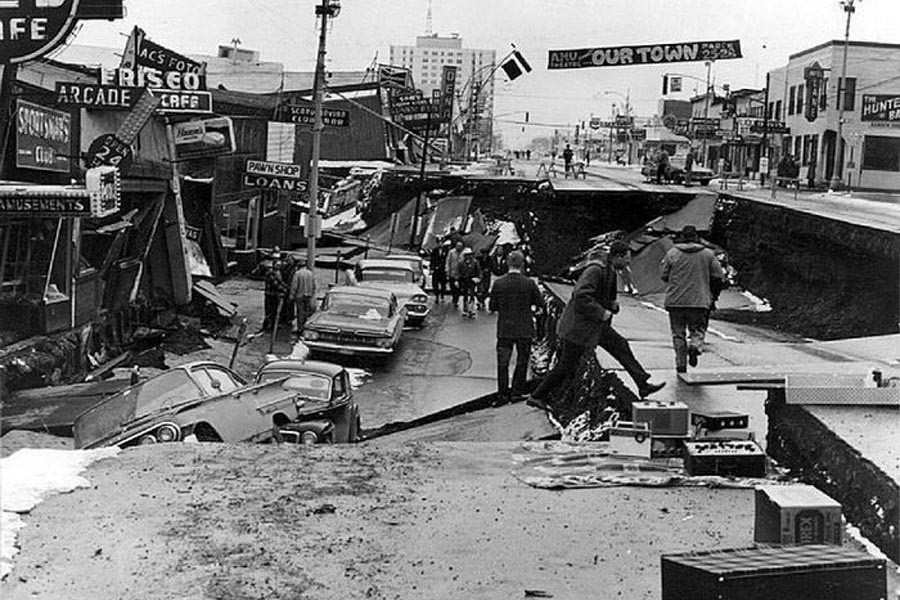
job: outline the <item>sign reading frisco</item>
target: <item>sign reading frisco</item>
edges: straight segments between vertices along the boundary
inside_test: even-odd
[[[621,66],[647,64],[662,64],[684,62],[736,59],[742,57],[739,39],[728,41],[710,41],[649,45],[602,47],[567,50],[549,50],[548,69],[568,69],[592,67]]]
[[[863,94],[861,106],[861,121],[877,121],[900,122],[900,94],[878,95]]]
[[[307,182],[301,180],[301,166],[296,164],[262,161],[248,159],[242,181],[244,186],[248,187],[301,192],[307,190]]]

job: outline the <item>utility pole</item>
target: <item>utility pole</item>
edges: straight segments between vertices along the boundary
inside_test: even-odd
[[[410,243],[410,248],[416,248],[416,244],[418,231],[418,225],[420,210],[420,203],[421,199],[424,194],[425,184],[426,168],[430,128],[431,130],[431,109],[429,108],[426,119],[426,127],[424,135],[420,173],[420,191],[416,198],[414,213],[411,226]]]
[[[315,254],[316,238],[318,231],[318,194],[319,160],[321,141],[321,133],[324,127],[322,119],[322,108],[324,92],[324,78],[326,47],[327,25],[329,17],[337,17],[340,11],[340,3],[336,0],[321,0],[321,4],[316,6],[315,13],[321,17],[321,25],[316,66],[313,85],[314,113],[314,123],[312,129],[312,149],[309,182],[309,202],[306,225],[307,243],[307,265],[310,270],[315,271]],[[284,218],[289,218],[287,213]]]
[[[710,103],[710,77],[712,62],[714,61],[706,61],[707,72],[706,77],[705,99],[704,110],[704,119],[708,119]],[[707,166],[709,162],[707,152],[707,138],[705,133],[702,142],[702,146],[703,166]],[[704,121],[704,127],[706,127],[706,123]]]
[[[762,136],[759,174],[760,178],[760,186],[764,186],[765,184],[769,166],[768,147],[768,137],[769,121],[771,117],[769,107],[770,74],[767,72],[764,98],[763,115],[763,131]],[[735,119],[738,117],[735,114]]]
[[[832,175],[829,186],[829,191],[833,191],[841,185],[843,164],[844,146],[842,137],[843,133],[844,112],[846,103],[846,77],[851,16],[855,11],[854,0],[841,0],[840,4],[846,13],[846,21],[841,74],[837,87],[838,118],[834,148],[834,161]]]

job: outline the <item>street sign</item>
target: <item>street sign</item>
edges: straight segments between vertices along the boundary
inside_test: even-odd
[[[56,104],[60,106],[66,106],[93,109],[114,110],[126,111],[131,109],[139,96],[140,88],[73,82],[56,82]]]
[[[233,153],[236,149],[232,120],[228,117],[218,117],[207,119],[190,121],[178,123],[173,126],[173,133],[176,156],[179,159],[209,157]]]
[[[164,89],[157,89],[153,88],[153,93],[161,100],[156,112],[161,113],[203,113],[205,114],[212,113],[212,96],[210,92],[204,91],[195,91]]]
[[[283,110],[284,114],[281,119],[282,121],[291,122],[304,125],[313,125],[315,122],[315,110],[313,106],[303,105],[290,105],[283,105]],[[343,127],[348,127],[350,123],[349,110],[328,108],[322,107],[322,121],[324,125]]]
[[[246,165],[246,172],[251,174],[262,175],[268,175],[276,177],[292,179],[301,179],[301,166],[295,164],[254,160],[248,159]]]
[[[72,138],[71,125],[71,117],[69,113],[51,109],[19,99],[16,102],[16,167],[67,173],[72,169],[70,159]]]
[[[80,0],[1,0],[0,5],[0,64],[11,63],[19,63],[34,59],[46,54],[64,42],[75,23],[75,19]]]
[[[107,133],[95,138],[90,145],[85,158],[85,164],[88,169],[105,165],[117,167],[123,171],[127,171],[133,159],[133,154],[129,144],[120,139],[115,134]]]
[[[900,93],[893,94],[862,94],[861,115],[860,120],[865,121],[900,122]]]

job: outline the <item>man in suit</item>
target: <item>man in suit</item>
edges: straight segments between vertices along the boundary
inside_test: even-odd
[[[660,390],[666,382],[650,382],[650,375],[642,366],[634,355],[627,340],[611,326],[611,321],[614,315],[620,311],[617,299],[617,271],[624,269],[630,264],[630,250],[626,242],[616,240],[611,243],[606,259],[590,263],[584,270],[575,285],[571,298],[564,309],[558,325],[558,336],[559,346],[557,363],[533,393],[527,404],[543,410],[550,410],[549,392],[574,375],[583,354],[599,345],[620,363],[636,384],[639,396],[643,398]]]
[[[512,251],[507,258],[508,272],[495,281],[489,293],[489,310],[498,313],[497,328],[497,343],[498,405],[510,402],[513,396],[521,396],[525,394],[525,387],[532,340],[535,334],[535,328],[532,307],[543,308],[543,298],[537,284],[523,273],[525,262],[524,255],[518,251]],[[509,368],[514,347],[516,354],[516,364],[514,369],[512,391],[509,385]]]

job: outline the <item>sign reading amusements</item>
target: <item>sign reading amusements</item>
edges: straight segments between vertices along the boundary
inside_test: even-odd
[[[2,0],[0,4],[0,64],[24,62],[46,54],[62,43],[75,24],[79,0]]]
[[[861,121],[871,122],[876,121],[900,122],[900,94],[863,94],[861,106]]]
[[[709,41],[633,46],[598,47],[567,50],[549,50],[548,69],[573,69],[578,68],[656,64],[737,59],[742,57],[739,39],[728,41]]]

